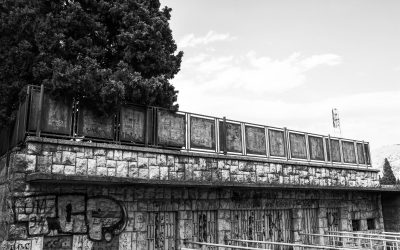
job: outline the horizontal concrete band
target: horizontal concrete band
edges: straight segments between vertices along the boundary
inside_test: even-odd
[[[156,180],[152,180],[135,178],[104,176],[90,176],[70,175],[56,174],[32,173],[26,176],[26,178],[29,183],[60,183],[83,184],[81,183],[99,185],[139,185],[181,187],[194,187],[217,188],[229,188],[266,189],[271,189],[282,190],[286,189],[305,190],[327,190],[350,191],[375,192],[400,192],[400,189],[392,188],[368,187],[329,186],[307,185],[297,185],[262,183],[248,183],[226,182],[209,182],[187,181]]]
[[[337,169],[356,170],[362,172],[371,172],[376,173],[380,171],[380,170],[358,166],[346,165],[339,165],[336,163],[319,163],[308,161],[302,161],[286,160],[270,158],[264,158],[251,156],[231,155],[227,155],[211,153],[193,152],[182,151],[167,149],[143,147],[128,145],[122,145],[107,143],[101,143],[78,141],[74,141],[70,140],[49,138],[28,136],[26,139],[26,142],[33,142],[47,144],[65,145],[67,146],[86,147],[122,150],[132,151],[148,153],[156,153],[173,155],[180,156],[188,156],[208,158],[219,159],[240,160],[244,161],[261,162],[303,166],[318,167],[324,167]]]

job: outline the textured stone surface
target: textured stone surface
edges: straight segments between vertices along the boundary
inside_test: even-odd
[[[125,150],[104,143],[101,147],[81,146],[60,140],[60,145],[34,142],[27,142],[26,147],[12,153],[6,158],[0,158],[0,177],[12,180],[0,184],[0,241],[5,249],[50,249],[45,247],[53,244],[53,249],[101,249],[135,250],[140,249],[155,249],[155,241],[166,249],[180,249],[186,239],[199,240],[206,229],[208,241],[226,243],[223,239],[243,237],[246,233],[271,229],[257,227],[248,221],[263,220],[260,225],[269,225],[275,233],[280,230],[297,242],[304,240],[301,234],[306,227],[304,223],[313,219],[312,231],[321,232],[333,227],[328,213],[337,212],[336,218],[341,230],[352,230],[352,220],[360,220],[360,230],[368,230],[367,218],[375,222],[375,230],[383,230],[383,220],[379,194],[359,191],[295,190],[284,189],[289,185],[308,186],[369,188],[378,186],[377,172],[360,169],[260,161],[245,159],[215,158],[205,155],[183,155],[179,153],[155,151]],[[38,173],[68,175],[69,179],[76,176],[82,180],[73,184],[51,183],[26,183],[27,174]],[[141,179],[145,185],[116,185],[109,180],[122,180],[118,177]],[[240,187],[192,187],[205,183],[227,183]],[[161,184],[168,181],[177,181],[185,184],[179,187],[169,187],[150,184],[148,180]],[[92,176],[105,181],[95,185],[84,181]],[[274,184],[278,189],[260,188],[260,184]],[[112,239],[108,242],[104,240],[109,229]],[[275,218],[273,222],[266,222],[267,218]]]
[[[152,180],[181,180],[197,182],[205,182],[209,181],[218,182],[260,183],[298,185],[327,186],[370,187],[378,187],[379,183],[377,173],[373,171],[358,170],[353,168],[348,169],[329,166],[310,166],[239,160],[219,159],[214,159],[207,156],[187,156],[156,153],[147,153],[115,149],[90,148],[64,145],[59,151],[45,151],[49,147],[39,147],[36,142],[35,150],[27,151],[15,155],[15,160],[16,169],[20,171],[33,171],[72,175],[87,175],[110,176],[141,178]],[[80,150],[81,154],[76,153],[72,150]]]

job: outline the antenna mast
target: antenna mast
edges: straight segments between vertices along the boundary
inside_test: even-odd
[[[340,120],[338,112],[339,111],[335,108],[333,108],[332,111],[332,120],[333,122],[334,134],[338,135],[336,134],[338,134],[341,138],[342,134],[340,123]]]

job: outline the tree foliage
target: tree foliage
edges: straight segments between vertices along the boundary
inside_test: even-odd
[[[37,85],[44,84],[54,96],[76,97],[80,102],[104,112],[108,112],[127,102],[172,108],[177,98],[177,92],[169,82],[180,69],[183,52],[178,52],[169,24],[171,8],[165,7],[161,10],[159,0],[1,0],[0,15],[0,126],[9,121],[18,104],[18,97],[22,96],[25,86],[29,84]]]
[[[394,175],[390,164],[387,158],[385,158],[383,168],[383,175],[381,179],[380,180],[380,184],[387,185],[395,185],[396,183],[396,179]]]

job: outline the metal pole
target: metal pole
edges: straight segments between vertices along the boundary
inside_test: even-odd
[[[42,110],[43,106],[44,92],[44,86],[42,83],[40,90],[39,104],[38,109],[37,118],[36,135],[38,137],[40,137],[41,129]]]
[[[226,118],[224,115],[223,119],[222,134],[222,140],[223,150],[223,154],[226,155],[227,153],[227,131]]]

